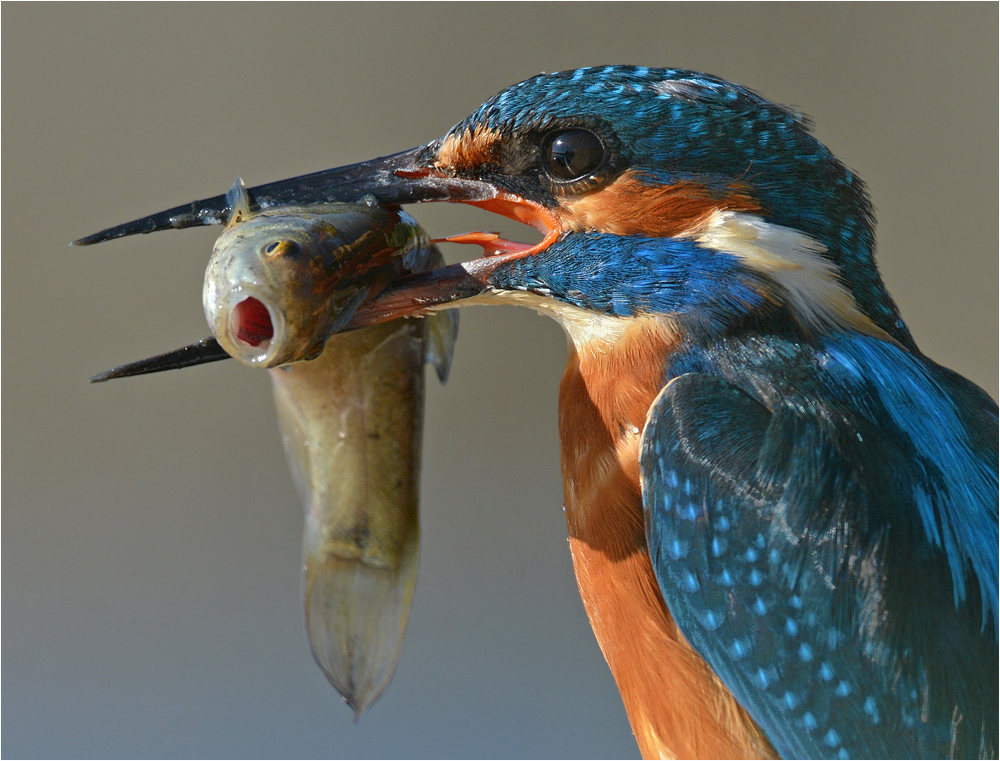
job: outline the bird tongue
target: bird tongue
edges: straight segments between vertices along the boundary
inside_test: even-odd
[[[521,243],[507,240],[500,237],[499,233],[491,232],[472,232],[432,240],[433,243],[449,242],[449,243],[478,245],[482,247],[486,257],[490,257],[505,254],[518,254],[533,248],[532,244]]]
[[[519,243],[501,238],[498,232],[476,232],[435,239],[435,243],[444,242],[480,245],[483,249],[485,257],[492,257],[500,255],[509,255],[513,258],[534,255],[551,245],[558,238],[562,231],[560,221],[552,212],[537,204],[509,193],[501,193],[497,196],[486,200],[463,202],[471,205],[493,212],[536,228],[544,234],[543,240],[536,244]]]

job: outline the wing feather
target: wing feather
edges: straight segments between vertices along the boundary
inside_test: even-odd
[[[997,750],[997,506],[996,407],[973,385],[891,344],[858,337],[833,340],[819,350],[782,346],[769,365],[763,346],[733,347],[690,363],[700,369],[675,378],[654,402],[643,436],[641,470],[649,549],[663,596],[683,632],[786,757],[995,757]],[[795,382],[789,386],[787,368],[795,367]]]

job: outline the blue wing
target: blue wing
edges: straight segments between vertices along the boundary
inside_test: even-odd
[[[841,336],[811,347],[783,341],[737,341],[686,355],[670,373],[675,377],[654,403],[643,438],[641,468],[649,550],[661,590],[682,631],[758,723],[783,757],[996,757],[998,726],[998,552],[997,407],[981,390],[959,376],[895,345],[859,336]]]

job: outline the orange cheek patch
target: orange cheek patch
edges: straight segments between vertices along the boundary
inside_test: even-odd
[[[451,135],[444,141],[438,151],[434,166],[440,170],[457,171],[474,169],[486,163],[497,163],[498,157],[497,153],[500,139],[499,134],[482,126],[477,126],[472,132],[466,131],[459,135]]]
[[[758,212],[761,206],[737,186],[730,186],[724,194],[710,191],[705,185],[688,182],[669,185],[650,185],[642,181],[638,174],[630,171],[625,173],[609,186],[578,198],[561,200],[560,220],[565,228],[574,231],[595,231],[619,235],[644,235],[654,237],[675,237],[682,234],[695,232],[717,211],[735,211]]]

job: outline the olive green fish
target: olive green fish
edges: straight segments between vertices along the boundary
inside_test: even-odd
[[[216,244],[205,275],[204,309],[213,334],[228,353],[246,365],[269,368],[288,462],[306,510],[304,546],[306,624],[312,652],[324,672],[358,717],[381,695],[397,662],[416,577],[419,548],[418,496],[425,360],[433,364],[442,383],[446,380],[457,332],[457,314],[443,311],[422,320],[400,320],[338,334],[360,305],[404,275],[441,266],[442,256],[411,217],[370,203],[274,208],[252,213],[245,189],[239,180],[230,192],[233,214]]]

